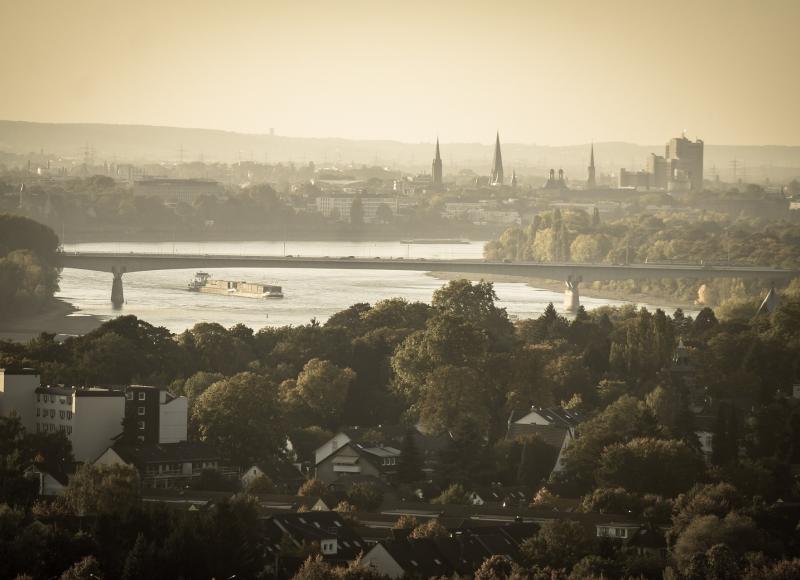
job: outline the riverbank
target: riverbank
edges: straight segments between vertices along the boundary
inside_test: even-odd
[[[660,303],[663,310],[673,310],[679,308],[685,311],[695,311],[700,309],[701,307],[693,303],[650,294],[631,292],[609,289],[602,289],[589,286],[580,286],[579,291],[580,296],[600,299],[624,301],[636,304],[651,304],[655,302]],[[465,273],[439,272],[429,272],[428,275],[437,279],[447,281],[464,278],[475,281],[482,278],[496,283],[523,283],[532,288],[548,290],[555,292],[564,292],[565,287],[563,282],[546,279],[497,275],[480,275]],[[558,309],[561,305],[555,304]]]
[[[79,309],[64,300],[58,299],[53,299],[51,305],[42,311],[25,315],[5,316],[0,321],[0,340],[9,340],[21,342],[26,342],[37,337],[43,332],[55,334],[60,338],[83,335],[93,330],[101,325],[104,320],[101,316],[81,313]]]

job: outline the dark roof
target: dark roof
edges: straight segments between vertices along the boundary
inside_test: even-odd
[[[121,443],[115,444],[112,448],[125,462],[139,465],[149,463],[184,462],[205,460],[210,461],[219,461],[223,458],[214,448],[204,442],[179,442],[150,445],[134,445]]]
[[[434,578],[451,575],[453,568],[440,552],[435,542],[430,539],[414,539],[401,541],[388,541],[380,543],[404,571],[407,577]]]
[[[69,396],[73,395],[77,397],[123,397],[124,393],[119,390],[100,387],[83,388],[79,387],[47,386],[41,386],[36,389],[36,394],[48,394]]]
[[[272,538],[281,537],[287,533],[297,544],[317,542],[327,539],[337,539],[338,549],[336,556],[330,559],[341,561],[348,561],[354,559],[362,552],[366,552],[366,543],[338,513],[329,511],[313,511],[297,513],[277,514],[268,517],[265,523],[267,530],[268,537]]]
[[[10,375],[25,375],[33,376],[41,374],[37,369],[27,367],[9,366],[10,367],[0,368],[0,374]]]

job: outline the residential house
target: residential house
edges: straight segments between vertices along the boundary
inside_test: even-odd
[[[332,483],[344,474],[352,474],[369,475],[381,478],[389,478],[396,473],[401,450],[391,447],[366,447],[358,443],[348,442],[343,445],[323,459],[315,468],[316,477],[326,483]]]
[[[509,425],[508,432],[508,437],[512,439],[519,439],[529,436],[536,436],[556,449],[558,453],[556,461],[553,467],[553,471],[558,472],[564,470],[564,454],[567,448],[576,436],[576,430],[582,419],[581,413],[559,407],[541,408],[533,407],[529,413]]]
[[[233,480],[239,477],[238,469],[230,466],[214,448],[207,444],[199,442],[180,442],[154,445],[131,445],[118,443],[106,450],[94,463],[98,465],[131,465],[139,471],[142,487],[165,488],[186,486],[199,478],[204,470],[213,470],[219,472],[223,478]]]
[[[263,463],[255,464],[244,470],[241,479],[242,486],[245,487],[259,477],[264,476],[268,477],[272,482],[276,492],[288,494],[294,494],[303,484],[307,479],[299,469],[297,465],[284,461],[279,460],[270,464]]]

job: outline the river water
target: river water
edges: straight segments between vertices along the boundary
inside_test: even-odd
[[[170,270],[128,273],[123,276],[125,303],[122,310],[113,310],[110,301],[112,274],[71,269],[64,269],[57,296],[75,305],[81,313],[109,318],[122,314],[133,314],[155,325],[180,332],[200,321],[217,322],[227,327],[241,322],[254,329],[270,326],[306,324],[314,317],[322,323],[333,314],[357,302],[373,303],[390,297],[403,297],[410,301],[430,302],[433,292],[446,283],[421,272],[386,270],[253,269],[223,268],[207,270],[213,278],[278,284],[283,287],[284,298],[266,300],[191,292],[187,291],[187,283],[194,278],[195,270]],[[132,252],[198,254],[328,256],[446,259],[481,258],[484,242],[471,242],[467,244],[405,244],[397,242],[252,242],[81,243],[65,244],[64,251],[95,252]],[[562,312],[564,293],[532,288],[522,283],[495,283],[495,289],[501,305],[512,315],[521,319],[539,316],[551,301]],[[606,305],[621,305],[627,302],[581,296],[581,302],[587,310]]]

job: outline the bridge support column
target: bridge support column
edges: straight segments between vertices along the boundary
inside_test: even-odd
[[[116,268],[112,268],[113,278],[111,297],[112,305],[114,309],[121,309],[124,303],[124,298],[122,276],[125,270]]]
[[[582,277],[577,277],[569,276],[565,282],[566,286],[564,304],[565,311],[572,313],[576,313],[580,305],[580,304],[578,287]]]

